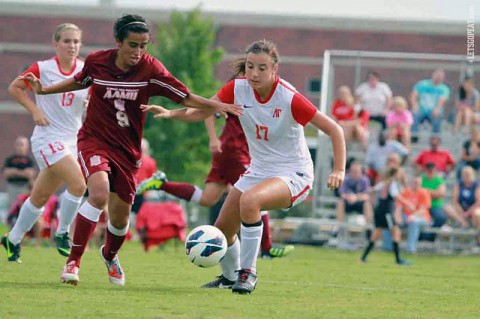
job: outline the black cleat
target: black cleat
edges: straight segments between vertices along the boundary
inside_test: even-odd
[[[1,239],[2,244],[6,250],[8,262],[9,261],[21,263],[20,256],[21,244],[15,245],[8,240],[8,234],[5,234]]]
[[[218,275],[217,279],[211,282],[207,283],[202,286],[202,288],[210,288],[227,289],[231,289],[235,282],[228,280],[225,276],[224,278],[223,274],[219,276]]]
[[[249,294],[255,290],[257,283],[257,275],[252,272],[248,269],[242,269],[238,271],[238,278],[237,280],[232,287],[232,291],[233,293],[242,294]]]

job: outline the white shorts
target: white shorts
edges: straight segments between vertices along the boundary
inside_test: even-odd
[[[76,141],[69,143],[63,140],[53,137],[48,140],[44,139],[36,139],[31,141],[32,147],[32,152],[39,168],[41,170],[45,169],[51,166],[66,156],[72,154],[76,159],[77,155],[77,150]]]
[[[302,172],[287,171],[283,174],[275,173],[257,172],[251,169],[248,169],[235,184],[234,186],[243,193],[259,183],[271,178],[279,178],[283,180],[290,190],[291,196],[291,204],[289,208],[297,205],[303,201],[308,195],[313,186],[313,178],[307,174]]]

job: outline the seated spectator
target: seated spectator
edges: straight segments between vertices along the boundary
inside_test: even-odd
[[[372,222],[373,211],[369,192],[370,186],[370,182],[367,176],[363,174],[361,164],[354,162],[350,167],[349,171],[339,191],[340,195],[340,198],[337,205],[337,219],[340,223],[344,221],[345,214],[355,213],[363,214],[368,224]]]
[[[368,138],[368,113],[364,111],[359,111],[357,115],[353,99],[350,88],[347,86],[339,86],[337,93],[337,98],[334,102],[332,108],[332,115],[334,118],[343,129],[347,145],[352,141],[359,141],[364,148],[367,148]]]
[[[431,162],[426,164],[425,171],[421,175],[422,182],[421,187],[429,191],[431,198],[430,216],[432,217],[432,227],[440,228],[447,220],[444,209],[445,204],[446,188],[446,182],[444,177],[439,174],[433,162]],[[435,238],[433,236],[432,240]]]
[[[382,126],[382,130],[386,130],[386,124],[385,117],[390,107],[392,95],[390,87],[386,83],[378,81],[380,78],[378,72],[370,71],[367,75],[367,81],[360,84],[355,91],[355,101],[360,104],[361,108],[369,113],[371,121],[378,121]]]
[[[453,158],[451,154],[448,150],[444,150],[439,148],[441,141],[439,136],[434,135],[430,139],[430,149],[422,151],[418,156],[415,161],[416,167],[419,172],[424,172],[427,164],[433,162],[437,170],[445,176],[449,174],[454,167],[455,163]]]
[[[462,169],[461,176],[461,180],[455,185],[452,196],[452,202],[445,207],[445,211],[464,228],[472,226],[480,230],[480,190],[479,183],[475,179],[475,172],[472,167],[467,166]]]
[[[443,116],[443,108],[450,95],[450,90],[448,86],[444,84],[445,74],[443,70],[438,69],[433,72],[431,79],[422,80],[415,84],[411,97],[411,105],[414,118],[414,123],[412,127],[412,135],[418,133],[419,125],[425,121],[431,122],[433,133],[439,133],[441,128],[441,123]]]
[[[461,159],[458,165],[457,172],[457,176],[460,180],[462,168],[466,166],[470,166],[476,170],[480,169],[480,134],[476,128],[472,127],[469,140],[465,141],[462,148],[462,152]]]
[[[387,165],[387,158],[392,154],[398,154],[399,165],[402,163],[409,153],[408,149],[402,144],[395,140],[388,138],[388,134],[385,132],[380,132],[376,144],[375,142],[370,144],[367,149],[366,160],[366,164],[368,168],[367,173],[370,179],[372,184],[376,184],[382,178],[379,176],[385,173]]]
[[[413,118],[412,113],[408,110],[408,106],[407,102],[404,98],[400,96],[393,97],[393,109],[387,113],[386,120],[387,126],[389,130],[389,135],[393,138],[400,141],[408,149],[410,149],[411,131],[411,126],[413,123]]]
[[[429,210],[431,206],[431,200],[429,192],[421,187],[422,181],[421,176],[416,176],[410,179],[409,187],[404,189],[397,198],[396,205],[396,209],[403,212],[403,219],[407,227],[407,251],[411,253],[416,253],[417,249],[416,247],[419,239],[422,228],[426,227],[430,221],[430,217]]]
[[[475,116],[480,110],[480,94],[478,90],[474,88],[473,81],[470,77],[466,77],[460,86],[456,103],[456,114],[455,125],[454,129],[457,133],[462,125],[465,127],[465,132],[468,132],[475,120]]]

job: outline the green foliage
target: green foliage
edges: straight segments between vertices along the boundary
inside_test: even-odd
[[[171,73],[186,85],[193,93],[208,98],[214,95],[222,84],[214,78],[215,67],[221,60],[224,50],[214,47],[217,31],[211,18],[203,18],[199,8],[187,13],[173,12],[170,17],[168,23],[158,25],[156,40],[149,47],[149,53],[159,59]],[[204,178],[209,171],[211,156],[208,147],[208,136],[203,122],[195,123],[187,123],[169,120],[156,120],[149,114],[147,118],[144,136],[150,141],[153,156],[157,161],[159,169],[164,170],[170,180],[185,181],[202,184]],[[165,98],[155,97],[150,100],[150,104],[158,104],[170,109],[178,108],[178,105]]]

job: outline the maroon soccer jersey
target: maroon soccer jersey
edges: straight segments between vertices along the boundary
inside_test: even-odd
[[[221,134],[220,139],[222,146],[222,154],[226,154],[223,156],[234,157],[238,160],[244,162],[250,162],[250,158],[247,141],[244,133],[240,123],[238,117],[230,114],[226,120],[225,126]]]
[[[145,113],[140,110],[140,104],[147,104],[150,97],[155,96],[164,96],[179,104],[190,92],[184,84],[171,75],[167,69],[156,59],[145,53],[139,63],[126,72],[118,68],[115,64],[117,49],[110,50],[94,52],[87,56],[83,70],[75,75],[75,80],[86,86],[91,86],[91,94],[86,119],[78,134],[79,143],[85,140],[98,140],[100,145],[108,145],[110,150],[135,165],[141,158],[141,141],[145,119]]]

